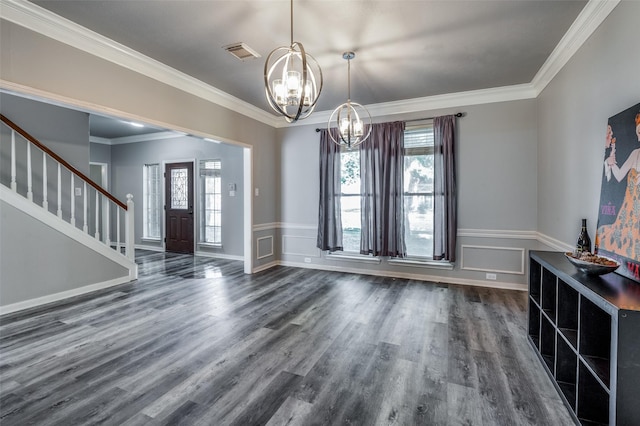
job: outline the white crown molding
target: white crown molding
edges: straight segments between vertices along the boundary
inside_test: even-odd
[[[14,23],[68,45],[109,61],[146,76],[239,113],[268,125],[275,127],[277,117],[231,95],[123,45],[51,12],[32,3],[22,0],[2,0],[2,6],[0,10],[0,18]]]
[[[446,94],[391,102],[365,105],[372,117],[385,117],[402,114],[406,114],[440,109],[518,100],[531,99],[537,97],[537,92],[530,83],[523,84]],[[319,111],[303,121],[299,121],[290,124],[283,120],[276,123],[277,128],[314,124],[327,124],[332,111]]]
[[[276,128],[327,123],[332,111],[318,111],[308,118],[295,123],[287,123],[283,117],[278,117],[205,83],[57,15],[32,3],[22,0],[1,0],[0,17],[46,36],[144,75]],[[536,98],[617,5],[620,0],[589,0],[574,22],[530,83],[425,97],[392,102],[366,105],[372,117],[390,116],[439,109]]]
[[[531,83],[536,92],[537,97],[564,66],[606,18],[621,0],[589,0],[585,6],[543,65],[534,77]]]
[[[90,136],[89,138],[89,142],[92,143],[94,143],[106,145],[112,145],[111,139],[107,138],[103,138],[94,136]]]
[[[109,139],[110,138],[103,138],[92,136],[90,136],[90,142],[111,145],[119,145],[143,142],[161,140],[182,137],[187,135],[182,133],[169,131],[165,131],[161,132],[158,132],[146,134],[129,136]]]

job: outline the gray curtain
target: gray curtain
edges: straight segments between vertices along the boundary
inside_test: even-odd
[[[322,129],[320,136],[319,170],[320,184],[317,247],[324,251],[338,251],[343,250],[343,243],[341,213],[341,179],[340,175],[341,171],[340,147],[333,142],[330,137],[327,129]],[[337,129],[332,129],[334,138],[338,139],[339,137]]]
[[[393,122],[389,123],[373,124],[370,138],[360,145],[361,201],[361,254],[371,254],[376,256],[406,257],[406,248],[404,238],[404,187],[403,183],[404,165],[404,122]]]
[[[455,261],[456,251],[457,217],[456,206],[457,202],[455,164],[455,115],[435,117],[434,122],[434,237],[433,256],[434,260],[442,260]]]

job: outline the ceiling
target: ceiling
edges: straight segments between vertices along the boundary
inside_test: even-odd
[[[330,111],[346,100],[347,65],[341,54],[350,49],[357,53],[352,63],[352,100],[368,105],[475,90],[530,83],[585,5],[587,1],[545,0],[456,1],[404,0],[300,0],[294,2],[294,36],[319,63],[324,74],[324,86],[316,111]],[[285,0],[160,0],[47,0],[32,2],[259,108],[272,113],[264,96],[263,79],[264,62],[270,51],[279,46],[290,45],[289,1]],[[244,42],[260,54],[262,58],[240,61],[221,48],[235,42]]]
[[[129,121],[122,120],[100,115],[90,114],[90,136],[110,140],[134,136],[162,132],[163,129],[140,123],[133,124]]]

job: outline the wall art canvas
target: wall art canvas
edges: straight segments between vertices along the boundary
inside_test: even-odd
[[[622,264],[616,272],[640,283],[640,102],[632,107],[609,118],[606,133],[602,181],[596,238],[595,240],[598,254],[616,259]]]

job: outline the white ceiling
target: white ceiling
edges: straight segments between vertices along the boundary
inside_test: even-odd
[[[362,0],[294,0],[294,40],[302,42],[306,50],[318,60],[324,75],[325,85],[317,107],[317,111],[330,110],[346,100],[347,71],[342,52],[352,49],[357,54],[352,63],[352,100],[368,105],[453,93],[530,83],[585,5],[585,0],[502,0],[498,1]],[[289,0],[175,0],[46,0],[33,3],[150,57],[270,113],[263,90],[263,61],[272,49],[289,44]],[[243,41],[260,54],[263,58],[240,61],[223,50],[222,46]]]

